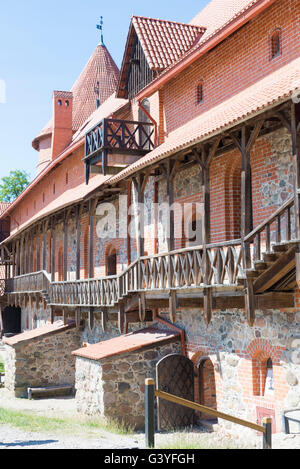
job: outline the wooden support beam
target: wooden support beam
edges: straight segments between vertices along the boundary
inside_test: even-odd
[[[118,316],[118,326],[120,334],[124,334],[125,318],[125,313],[124,304],[122,301],[119,303]]]
[[[94,327],[94,308],[89,308],[88,317],[88,323],[90,331],[92,331]]]
[[[177,301],[177,298],[176,291],[171,290],[169,297],[169,311],[170,321],[174,324],[176,321]]]
[[[81,310],[80,308],[76,308],[75,313],[75,319],[76,327],[79,327],[81,322]]]
[[[55,224],[56,218],[53,216],[51,220],[51,281],[55,283],[55,279],[56,259],[55,240]]]
[[[294,185],[295,203],[294,208],[295,224],[296,238],[300,240],[300,195],[298,192],[300,189],[300,134],[298,129],[300,122],[300,105],[292,102],[291,105],[291,128],[292,144],[293,158],[294,180]],[[298,243],[295,254],[296,260],[296,279],[298,287],[300,288],[300,246]]]
[[[142,324],[145,320],[146,314],[146,300],[144,292],[139,295],[139,314],[140,322],[142,322]]]
[[[64,325],[67,325],[68,319],[68,310],[67,308],[63,308],[63,321]]]
[[[93,278],[94,276],[94,220],[96,208],[99,199],[89,200],[89,238],[88,259],[88,266],[89,278]]]
[[[80,271],[81,267],[80,256],[80,248],[81,228],[81,219],[83,207],[83,205],[78,206],[77,204],[75,211],[75,215],[76,221],[75,220],[76,226],[76,280],[80,280]]]
[[[106,332],[107,328],[107,324],[108,316],[107,308],[103,308],[102,310],[101,317],[101,323],[103,331]]]

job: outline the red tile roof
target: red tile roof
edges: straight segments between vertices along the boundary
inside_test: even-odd
[[[201,37],[206,29],[200,26],[144,17],[132,16],[132,23],[145,53],[149,65],[151,69],[161,71],[173,63],[195,44]]]
[[[116,90],[119,78],[119,70],[106,47],[101,45],[98,45],[81,74],[71,89],[73,93],[73,131],[76,132],[95,110],[97,97],[94,89],[99,81],[100,103],[103,104]],[[38,150],[39,146],[39,138],[51,135],[53,127],[52,118],[46,125],[33,142],[33,147]]]
[[[61,320],[51,324],[50,323],[40,328],[34,329],[14,336],[10,338],[3,337],[3,342],[8,345],[13,346],[22,343],[31,341],[35,339],[39,339],[47,336],[63,332],[76,327],[75,322],[71,322],[65,326]]]
[[[200,26],[144,17],[133,16],[131,22],[124,54],[117,94],[118,97],[125,97],[126,93],[125,89],[132,51],[135,44],[136,38],[138,38],[145,54],[146,59],[151,70],[159,73],[174,63],[199,41],[206,29]]]
[[[223,27],[234,18],[249,7],[257,2],[257,0],[211,0],[206,7],[203,8],[193,19],[189,24],[196,25],[206,26],[206,31],[201,40],[202,43],[205,40],[210,36]]]
[[[207,22],[208,27],[202,38],[176,61],[164,70],[149,84],[138,94],[138,99],[142,99],[147,98],[171,79],[187,67],[189,66],[203,54],[207,53],[230,35],[240,28],[257,15],[274,3],[277,0],[213,0],[191,21],[200,24],[202,21]],[[216,10],[216,14],[214,18],[214,10]]]
[[[292,93],[300,89],[300,59],[298,58],[289,64],[274,72],[226,101],[211,109],[169,134],[165,142],[147,155],[125,169],[117,175],[108,180],[107,184],[113,184],[135,172],[146,167],[175,153],[203,141],[224,129],[229,128],[235,125],[239,122],[251,116],[263,111],[267,108],[291,97]]]
[[[114,356],[137,351],[153,345],[159,346],[165,343],[180,340],[180,333],[175,331],[167,330],[162,330],[154,328],[148,328],[133,333],[122,336],[77,350],[73,352],[73,355],[97,361]]]

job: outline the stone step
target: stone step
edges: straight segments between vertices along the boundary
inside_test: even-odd
[[[271,263],[267,263],[262,261],[255,261],[254,264],[254,269],[260,272],[267,270],[270,267]]]

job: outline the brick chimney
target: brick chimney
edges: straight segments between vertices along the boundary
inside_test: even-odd
[[[53,122],[52,145],[52,160],[54,160],[71,142],[73,134],[72,127],[73,99],[73,92],[57,91],[53,91]]]

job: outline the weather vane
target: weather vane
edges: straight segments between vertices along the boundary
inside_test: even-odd
[[[100,45],[104,46],[103,33],[103,16],[101,16],[100,19],[100,24],[97,24],[97,29],[101,31],[101,38]]]

